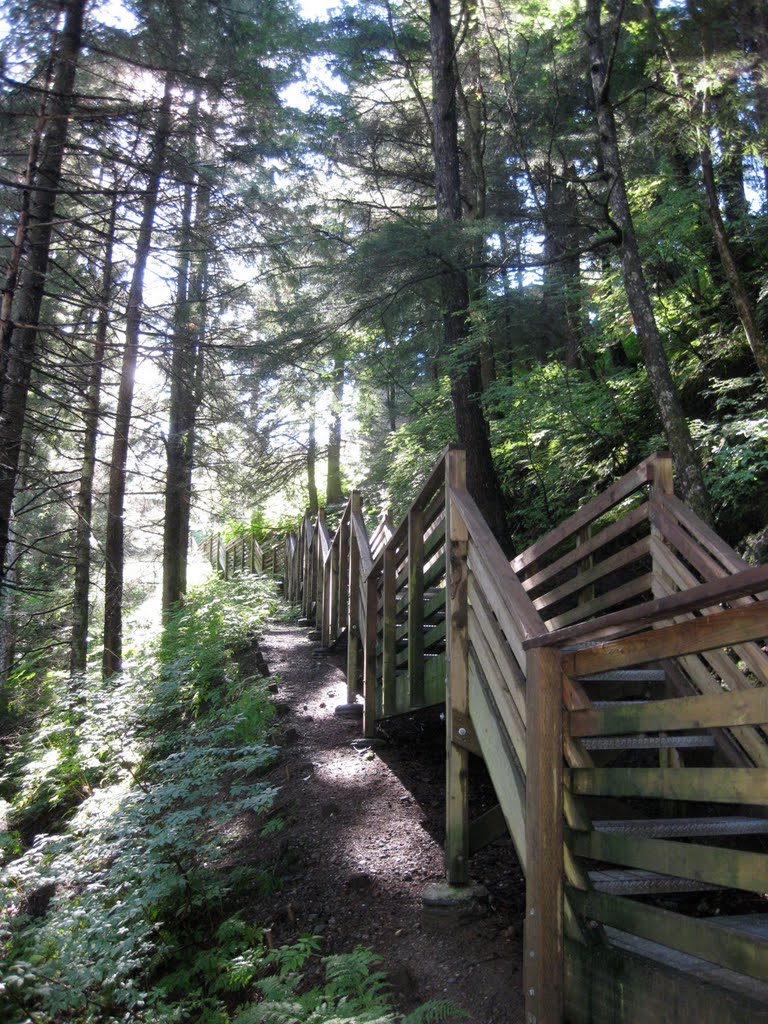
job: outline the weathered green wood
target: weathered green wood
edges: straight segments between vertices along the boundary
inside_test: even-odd
[[[466,458],[464,450],[446,451],[445,460],[446,519],[446,583],[447,593],[446,616],[446,816],[445,861],[448,884],[465,884],[469,881],[468,752],[452,742],[454,712],[469,715],[468,676],[468,631],[467,626],[468,536],[466,524],[451,499],[452,490],[464,492],[466,485]]]
[[[768,688],[759,688],[754,690],[652,701],[638,705],[573,711],[569,716],[569,732],[575,737],[641,733],[651,731],[663,731],[768,724]]]
[[[408,583],[408,626],[407,657],[410,700],[413,704],[424,702],[424,594],[423,579],[424,553],[423,518],[421,509],[411,508],[408,519],[408,556],[409,560]]]
[[[585,917],[659,943],[749,976],[768,981],[768,940],[736,929],[713,924],[702,918],[692,918],[658,907],[595,891],[584,893],[574,890],[568,893],[575,907]]]
[[[502,724],[502,718],[475,659],[471,657],[469,665],[469,697],[471,717],[487,768],[504,815],[521,868],[526,871],[526,821],[525,816],[526,786],[524,774],[516,759],[509,736]]]
[[[469,591],[472,616],[476,619],[471,628],[471,636],[473,644],[477,638],[478,653],[484,665],[490,657],[496,664],[515,703],[521,723],[525,722],[525,688],[526,684],[524,670],[518,663],[512,650],[496,619],[485,600],[482,590],[478,587],[474,577],[470,575]]]
[[[530,653],[527,670],[527,697],[526,720],[527,758],[525,820],[526,824],[526,910],[524,944],[524,976],[526,1019],[529,1024],[547,1024],[563,1020],[563,962],[564,884],[563,851],[563,760],[561,656],[559,651],[543,648]]]
[[[350,494],[350,501],[348,565],[348,598],[347,627],[348,631],[346,676],[347,680],[347,702],[352,703],[356,699],[358,684],[360,641],[360,592],[361,584],[359,543],[352,524],[353,516],[361,514],[361,499],[359,491],[355,490]]]
[[[366,606],[365,619],[365,630],[363,644],[363,731],[366,737],[372,737],[375,732],[377,693],[377,656],[376,652],[378,625],[377,617],[378,595],[378,578],[372,574],[366,577],[364,584],[364,598]]]
[[[384,714],[394,713],[396,706],[395,683],[396,661],[396,640],[395,631],[396,621],[395,598],[395,551],[385,547],[383,561],[382,641],[382,705]]]
[[[471,642],[470,647],[470,661],[476,661],[478,668],[495,702],[515,754],[524,772],[526,767],[526,742],[524,721],[508,685],[508,679],[492,654],[485,635],[479,625],[475,608],[471,608],[469,617]]]
[[[611,641],[601,645],[564,655],[564,668],[568,675],[576,677],[683,655],[707,651],[768,635],[768,601],[701,617],[634,636]]]
[[[641,768],[573,768],[567,770],[567,781],[572,792],[579,795],[594,795],[624,797],[647,797],[674,800],[688,800],[721,803],[768,805],[768,768],[691,768],[669,769]]]
[[[756,892],[768,892],[768,856],[757,853],[678,842],[670,840],[593,831],[588,833],[574,832],[569,833],[569,846],[575,854],[593,859],[716,885]]]

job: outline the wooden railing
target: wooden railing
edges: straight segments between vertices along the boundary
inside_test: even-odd
[[[213,567],[227,579],[238,573],[267,573],[274,576],[281,576],[285,559],[282,544],[274,538],[267,544],[262,547],[251,534],[244,534],[236,537],[230,542],[225,544],[220,533],[211,533],[200,542],[200,551]]]
[[[594,1020],[631,1022],[648,984],[625,965],[603,969],[628,941],[649,940],[768,982],[768,939],[703,918],[686,894],[677,905],[673,893],[726,887],[749,894],[768,892],[768,859],[761,848],[734,848],[733,834],[768,835],[768,657],[763,645],[768,632],[768,567],[749,567],[674,496],[670,458],[650,458],[509,563],[466,488],[464,451],[449,446],[397,527],[384,515],[369,537],[358,492],[353,492],[331,537],[322,511],[314,522],[308,516],[281,548],[285,592],[326,647],[347,646],[348,702],[362,696],[364,732],[372,736],[377,719],[444,702],[446,723],[446,875],[451,884],[467,883],[470,853],[508,831],[526,876],[525,985],[527,1018],[532,1024],[593,1019],[575,1007],[593,1005],[589,984],[622,985],[613,1002],[635,1009],[609,1010]],[[473,822],[469,819],[467,781],[470,752],[485,760],[500,805]],[[644,886],[667,892],[665,907],[637,901]],[[210,543],[213,563],[229,567],[229,553]]]

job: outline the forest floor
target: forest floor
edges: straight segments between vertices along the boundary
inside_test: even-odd
[[[373,750],[356,749],[352,742],[361,736],[361,721],[338,717],[333,710],[347,699],[342,657],[324,654],[300,626],[271,625],[259,647],[278,686],[277,703],[281,756],[269,777],[280,789],[275,809],[286,825],[278,834],[261,837],[257,823],[242,822],[234,856],[242,863],[250,856],[268,864],[280,887],[277,892],[254,894],[246,909],[248,917],[271,928],[270,940],[279,946],[305,933],[321,934],[324,954],[347,952],[359,945],[373,948],[380,957],[401,1010],[409,1010],[429,999],[449,999],[466,1010],[473,1024],[515,1024],[524,1020],[521,978],[524,881],[510,840],[499,840],[472,858],[472,878],[488,890],[486,914],[470,922],[434,922],[422,909],[422,896],[428,883],[443,881],[444,729],[438,709],[382,723],[379,742]],[[472,814],[496,802],[482,765],[471,760],[470,785],[475,798]]]

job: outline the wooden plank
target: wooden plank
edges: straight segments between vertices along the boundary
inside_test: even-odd
[[[658,542],[653,545],[654,564],[666,573],[676,587],[666,589],[672,593],[677,589],[685,591],[699,585],[695,576],[665,544]],[[735,649],[739,656],[745,661],[746,665],[764,684],[768,683],[768,655],[755,643],[737,645]],[[737,678],[727,672],[724,677],[731,687],[751,685],[744,674],[734,666]],[[755,603],[734,593],[733,602],[740,606]],[[717,586],[721,581],[725,585],[728,580],[737,578],[719,576],[705,585]],[[713,601],[713,607],[728,599],[724,597],[717,601]],[[754,567],[744,572],[755,572]],[[748,581],[752,577],[745,577],[739,574]],[[758,570],[767,568],[761,565]]]
[[[509,691],[504,684],[504,680],[494,660],[483,657],[483,646],[477,635],[474,635],[470,649],[470,662],[482,683],[492,696],[497,711],[524,775],[526,771],[526,742],[525,727]],[[472,713],[472,705],[470,701],[470,713]],[[470,624],[472,621],[472,615],[470,611]]]
[[[452,495],[471,536],[470,561],[474,563],[474,572],[495,614],[507,624],[501,626],[510,642],[516,637],[522,639],[544,632],[543,622],[533,606],[514,571],[510,567],[503,552],[472,498],[466,493]]]
[[[383,551],[383,567],[382,646],[382,670],[383,714],[395,713],[396,635],[395,551],[387,547]]]
[[[547,620],[547,626],[553,630],[568,625],[576,620],[580,620],[597,615],[609,608],[637,597],[646,592],[650,592],[652,584],[652,575],[647,573],[607,592],[584,604],[579,605],[575,608]]]
[[[666,769],[644,768],[567,768],[567,779],[570,788],[575,795],[630,797],[647,797],[672,800],[686,800],[716,803],[768,805],[768,768],[686,768]]]
[[[377,615],[378,597],[378,579],[369,573],[363,584],[366,606],[363,651],[363,671],[364,675],[363,688],[363,728],[364,736],[371,737],[375,734],[377,675],[377,658],[376,654],[378,627]]]
[[[369,575],[372,565],[372,558],[370,544],[361,511],[356,503],[351,512],[351,526],[359,554],[360,564],[360,572],[363,580]]]
[[[534,590],[550,579],[579,562],[586,556],[590,555],[648,520],[648,503],[644,502],[630,511],[619,520],[602,529],[582,545],[578,545],[547,566],[523,581],[523,586],[528,593]]]
[[[529,654],[528,668],[526,724],[527,751],[526,796],[526,912],[524,936],[524,979],[526,1018],[531,1023],[547,1024],[561,1021],[563,1014],[563,917],[564,889],[563,851],[563,760],[561,663],[559,651],[543,648]]]
[[[720,564],[729,573],[737,573],[749,568],[749,564],[730,547],[711,527],[698,517],[680,499],[673,495],[664,495],[658,497],[658,502],[663,509],[668,512],[695,537],[697,542],[705,548]]]
[[[361,576],[360,569],[361,557],[357,539],[352,522],[352,515],[361,513],[361,497],[359,491],[353,489],[350,498],[348,576],[347,645],[347,664],[346,668],[347,686],[347,703],[354,703],[357,694],[358,682],[360,638],[360,598]]]
[[[569,729],[572,736],[628,735],[652,731],[664,731],[765,724],[768,720],[768,687],[753,690],[651,701],[630,705],[574,711],[569,714]]]
[[[701,610],[749,593],[754,593],[755,589],[768,581],[768,566],[758,566],[736,575],[701,584],[692,583],[691,587],[669,596],[641,604],[633,608],[608,614],[600,618],[599,622],[579,623],[526,641],[525,647],[560,645],[590,634],[598,624],[602,628],[614,625],[625,625],[646,626],[683,613]],[[651,551],[658,550],[654,544]]]
[[[447,741],[446,786],[446,826],[445,855],[446,873],[449,884],[466,884],[469,880],[468,752],[452,742],[454,713],[469,715],[468,668],[468,629],[467,625],[468,603],[467,587],[468,577],[468,536],[467,527],[452,497],[454,492],[463,492],[466,486],[466,457],[463,450],[453,449],[445,452],[446,519],[446,583],[447,593],[446,616],[446,731]]]
[[[520,865],[526,872],[526,855],[525,778],[512,750],[509,736],[501,724],[501,717],[492,696],[479,673],[476,659],[470,659],[469,672],[469,698],[473,725],[490,776],[507,824]]]
[[[632,835],[593,831],[587,833],[573,832],[568,835],[568,844],[576,855],[642,870],[655,872],[723,887],[762,893],[768,891],[768,856],[759,853]]]
[[[748,976],[768,981],[768,940],[731,927],[713,924],[703,918],[692,918],[662,908],[592,890],[586,893],[575,892],[569,893],[577,910],[585,917],[678,950]]]
[[[593,587],[594,583],[610,573],[626,566],[650,553],[650,537],[645,537],[613,555],[581,571],[570,580],[533,600],[534,607],[539,611],[557,602],[574,593],[589,588],[593,590],[592,595],[583,601],[583,605],[589,604],[595,599]]]
[[[546,554],[584,527],[598,519],[613,507],[647,484],[652,480],[652,464],[655,456],[651,456],[609,487],[600,495],[585,505],[558,526],[513,559],[511,564],[515,573],[524,571]]]
[[[568,675],[576,677],[698,652],[707,651],[768,636],[768,602],[759,602],[748,606],[701,617],[641,634],[607,642],[598,646],[565,654],[564,669]]]
[[[470,640],[477,648],[482,663],[495,664],[513,699],[521,722],[525,722],[526,684],[524,671],[519,665],[512,650],[471,575],[470,575]]]
[[[424,529],[421,508],[412,508],[408,517],[408,639],[407,643],[408,675],[411,703],[422,703],[424,698],[424,598],[423,572],[424,554]]]

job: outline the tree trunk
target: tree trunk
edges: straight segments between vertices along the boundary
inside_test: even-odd
[[[735,258],[720,210],[710,147],[705,144],[700,147],[700,158],[708,216],[722,266],[729,285],[735,306],[756,364],[764,379],[768,385],[768,346],[756,316],[752,302]]]
[[[489,427],[481,403],[482,378],[479,355],[471,343],[468,317],[470,292],[463,247],[459,244],[451,266],[443,273],[441,283],[444,355],[451,360],[450,370],[452,379],[451,393],[459,441],[467,450],[467,486],[494,533],[504,544],[508,541],[503,498],[491,455]],[[458,225],[462,219],[457,109],[457,76],[454,35],[451,20],[450,0],[430,0],[430,38],[433,96],[433,121],[436,203],[437,215],[440,220]]]
[[[316,424],[314,404],[313,399],[308,426],[308,438],[306,462],[307,470],[308,510],[311,516],[316,516],[319,508],[316,478],[317,445],[316,436]]]
[[[83,452],[78,500],[75,542],[75,579],[73,596],[72,627],[70,655],[70,674],[74,676],[86,672],[91,557],[91,535],[94,480],[103,370],[109,326],[114,269],[113,264],[114,237],[119,194],[114,190],[106,232],[106,241],[101,283],[100,306],[96,326],[92,362],[87,391],[84,418]]]
[[[621,233],[621,252],[624,284],[638,340],[643,356],[657,410],[672,453],[681,494],[695,512],[707,521],[711,521],[711,512],[700,460],[694,446],[656,322],[641,259],[628,199],[618,144],[618,137],[613,108],[609,93],[609,75],[603,48],[601,22],[601,0],[587,0],[587,32],[589,47],[591,77],[595,99],[600,150],[607,183],[610,209],[614,220]]]
[[[329,434],[327,465],[327,476],[326,501],[327,505],[337,505],[344,502],[341,474],[342,413],[345,365],[346,361],[344,354],[338,354],[334,356],[332,391],[332,416]]]
[[[83,18],[86,0],[71,0],[68,6],[56,58],[46,131],[40,150],[40,160],[30,201],[26,236],[27,260],[16,296],[14,315],[15,323],[8,342],[0,405],[0,579],[5,565],[11,512],[16,483],[31,375],[36,358],[39,322],[48,268],[56,200],[61,179],[63,161],[68,132],[69,116],[72,107],[77,63],[81,49]]]
[[[187,585],[187,569],[197,411],[200,403],[198,361],[201,356],[200,340],[205,329],[205,291],[207,284],[207,230],[209,199],[209,187],[206,181],[199,179],[196,190],[192,180],[186,185],[180,232],[180,250],[170,372],[169,430],[166,445],[167,464],[165,490],[163,581],[162,609],[166,614],[183,599]],[[189,115],[191,125],[190,168],[196,163],[196,142],[198,103],[195,99]],[[191,275],[192,249],[198,253]]]
[[[122,606],[124,571],[124,510],[130,426],[143,301],[143,281],[149,254],[160,183],[171,126],[172,76],[168,73],[155,131],[152,157],[149,169],[126,312],[126,330],[111,456],[105,549],[105,604],[103,674],[106,679],[120,670],[122,661]]]
[[[573,184],[566,179],[565,169],[561,170],[548,163],[546,168],[547,178],[547,202],[543,212],[545,269],[543,293],[547,330],[552,332],[554,344],[564,352],[566,368],[577,369],[581,364],[581,341],[584,331],[581,291],[580,261],[578,254],[579,232],[578,206]]]

